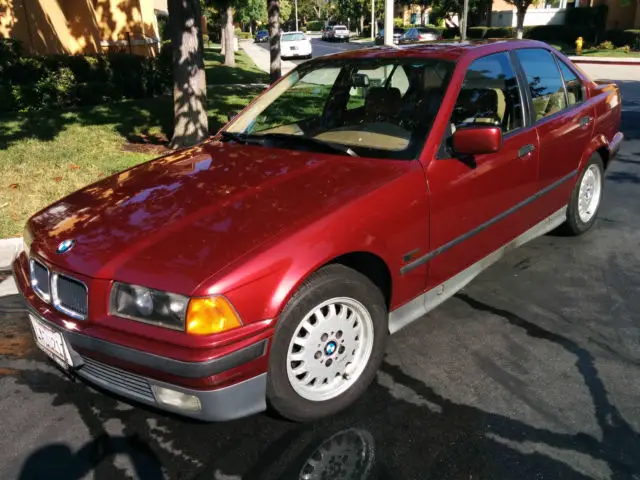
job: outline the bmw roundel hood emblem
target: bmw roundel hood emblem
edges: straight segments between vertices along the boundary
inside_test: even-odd
[[[61,254],[65,253],[72,249],[75,244],[75,240],[71,239],[67,239],[60,243],[56,249],[56,253]]]

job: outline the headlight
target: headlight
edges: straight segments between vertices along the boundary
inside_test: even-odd
[[[116,282],[111,289],[110,310],[114,315],[177,330],[185,330],[185,317],[188,304],[188,298],[184,296],[143,287]]]
[[[112,288],[110,303],[110,311],[113,315],[177,330],[181,330],[194,335],[208,335],[218,333],[242,326],[242,322],[234,308],[225,297],[221,296],[198,298],[189,298],[181,295],[152,289],[145,287],[115,282]]]

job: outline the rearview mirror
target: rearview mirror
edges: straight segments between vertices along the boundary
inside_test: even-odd
[[[470,127],[464,127],[457,129],[453,135],[453,148],[456,153],[464,155],[475,155],[493,153],[499,151],[502,146],[502,132],[500,127],[496,126],[474,126]]]
[[[353,75],[352,80],[352,86],[355,87],[362,87],[364,88],[369,87],[370,82],[369,81],[369,77],[365,74],[359,73],[357,73]]]

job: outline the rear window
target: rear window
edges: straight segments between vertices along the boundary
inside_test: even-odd
[[[347,30],[346,26],[336,26],[335,25],[334,30]]]
[[[294,34],[284,34],[282,37],[282,41],[295,41],[304,40],[305,38],[304,34],[302,33],[296,33]]]

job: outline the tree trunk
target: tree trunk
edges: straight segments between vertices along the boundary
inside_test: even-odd
[[[518,6],[517,11],[517,21],[516,34],[516,38],[521,39],[523,38],[524,28],[524,20],[527,8],[526,6],[524,7]]]
[[[220,34],[221,52],[220,52],[223,57],[225,56],[226,48],[226,13],[222,11],[220,21]]]
[[[426,7],[425,5],[421,5],[420,10],[420,24],[421,26],[425,26],[425,20],[424,22]]]
[[[224,65],[229,66],[235,66],[234,36],[233,13],[233,9],[229,4],[226,9],[226,47],[224,57]]]
[[[362,36],[364,29],[364,24],[365,18],[364,20],[364,15],[361,15],[359,18],[359,35]]]
[[[280,28],[280,4],[279,0],[267,0],[268,2],[269,41],[270,45],[270,79],[272,84],[281,77],[281,67]]]
[[[173,54],[173,72],[174,122],[174,131],[170,144],[170,148],[180,148],[194,145],[203,141],[209,134],[206,107],[206,82],[204,66],[204,58],[203,40],[201,26],[201,9],[199,0],[169,0],[168,4],[170,29]]]

